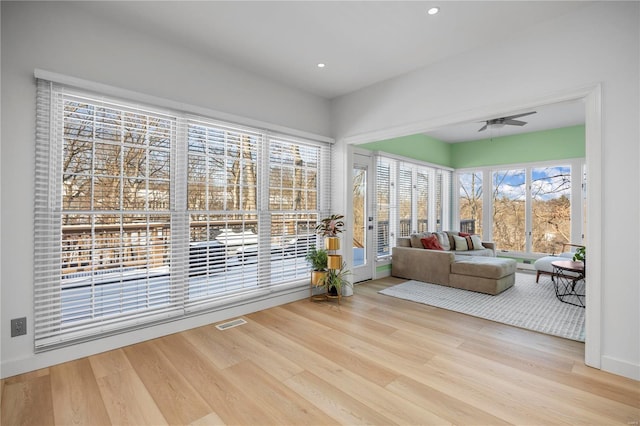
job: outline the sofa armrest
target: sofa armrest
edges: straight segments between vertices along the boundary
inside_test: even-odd
[[[496,254],[496,244],[493,242],[482,242],[482,244],[485,248],[490,249],[493,251],[493,255],[495,258]]]
[[[455,257],[454,253],[447,251],[434,250],[403,247],[394,247],[392,250],[392,276],[432,283],[449,285],[450,264],[454,262]]]

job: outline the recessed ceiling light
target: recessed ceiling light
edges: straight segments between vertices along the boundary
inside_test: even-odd
[[[323,63],[318,63],[317,66],[319,68],[324,68],[326,65]]]
[[[438,13],[440,9],[438,8],[440,7],[432,7],[428,9],[427,13],[430,15],[434,15]]]

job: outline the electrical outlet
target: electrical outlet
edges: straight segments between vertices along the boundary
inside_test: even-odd
[[[11,322],[11,337],[17,337],[15,336],[25,335],[27,332],[26,326],[27,327],[26,317],[21,317],[23,318],[12,319]]]

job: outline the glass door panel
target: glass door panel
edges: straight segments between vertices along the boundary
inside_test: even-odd
[[[352,226],[353,230],[353,266],[355,267],[363,265],[367,263],[366,255],[367,235],[367,171],[366,167],[355,165],[353,169],[353,222]]]

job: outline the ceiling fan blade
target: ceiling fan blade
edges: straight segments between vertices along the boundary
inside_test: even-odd
[[[530,112],[519,114],[503,117],[506,120],[522,117],[534,114],[537,112],[535,111],[531,111],[533,112]]]
[[[488,124],[485,124],[483,127],[478,130],[478,132],[486,130],[488,126]]]
[[[517,120],[507,119],[505,121],[504,119],[504,124],[511,125],[522,126],[528,123],[526,122]]]

